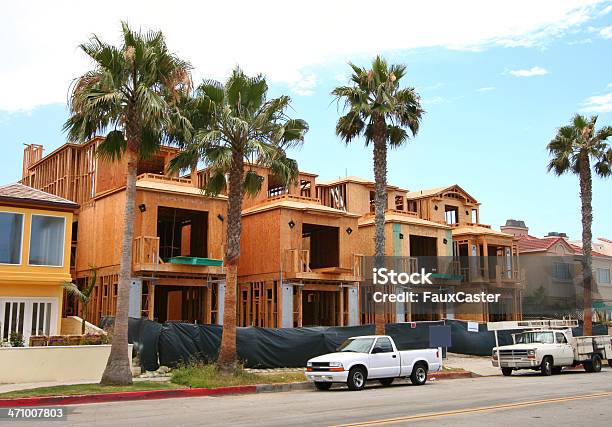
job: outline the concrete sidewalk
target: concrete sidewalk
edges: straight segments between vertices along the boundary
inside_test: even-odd
[[[443,365],[450,368],[460,368],[480,376],[497,376],[501,375],[499,368],[493,367],[489,356],[476,356],[448,353],[447,358],[443,361]]]

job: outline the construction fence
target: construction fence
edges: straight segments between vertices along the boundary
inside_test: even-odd
[[[237,328],[237,357],[245,367],[258,368],[304,367],[308,359],[334,351],[346,339],[354,336],[374,334],[374,325],[339,327],[269,328],[245,327]],[[168,322],[161,324],[145,319],[129,318],[129,342],[133,343],[143,369],[149,371],[157,370],[160,365],[173,367],[179,364],[200,361],[208,362],[216,360],[221,340],[222,326]],[[468,322],[453,320],[386,324],[386,334],[391,336],[400,350],[430,348],[430,326],[450,326],[451,344],[447,351],[461,354],[485,356],[490,355],[495,344],[494,333],[487,331],[486,324],[479,324],[477,333],[473,328],[475,324],[468,331]],[[499,331],[499,345],[512,344],[511,331]],[[607,335],[606,325],[593,325],[593,335]],[[573,330],[574,335],[581,335],[583,330],[579,327]]]

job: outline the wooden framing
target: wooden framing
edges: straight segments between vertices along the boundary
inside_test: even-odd
[[[284,188],[269,169],[252,167],[263,178],[262,191],[256,197],[247,197],[244,202],[237,300],[237,321],[240,326],[280,327],[289,320],[295,326],[314,324],[347,325],[352,317],[368,323],[373,320],[368,313],[355,313],[346,286],[359,287],[364,281],[363,258],[373,255],[373,182],[355,177],[347,177],[326,183],[317,183],[315,174],[301,172],[295,184]],[[206,199],[201,193],[210,173],[206,170],[193,170],[186,176],[165,174],[168,163],[177,152],[177,148],[161,147],[158,153],[140,164],[137,182],[135,234],[133,250],[133,277],[142,281],[141,316],[160,320],[161,307],[170,301],[180,305],[180,309],[169,306],[173,315],[205,323],[218,323],[218,282],[224,279],[223,267],[176,264],[168,260],[178,255],[191,256],[196,246],[198,257],[223,259],[225,247],[226,195]],[[78,234],[73,252],[72,273],[75,279],[90,276],[92,265],[98,269],[98,282],[90,308],[92,321],[114,314],[125,198],[125,162],[112,163],[96,158],[95,149],[101,139],[97,138],[82,145],[66,144],[44,157],[40,145],[29,145],[24,149],[23,183],[79,203],[81,207],[75,218]],[[457,185],[414,193],[390,184],[387,188],[386,237],[386,255],[415,259],[427,248],[427,256],[458,256],[461,244],[469,248],[467,255],[479,258],[503,253],[513,259],[509,270],[499,263],[492,267],[486,262],[479,269],[480,280],[472,275],[461,285],[500,289],[506,292],[520,318],[521,280],[516,239],[479,223],[479,202]],[[487,321],[488,307],[471,307],[459,315],[474,320]],[[394,305],[384,307],[387,322],[397,321]],[[420,254],[410,249],[410,237],[421,237]],[[292,313],[283,315],[283,302],[292,301]],[[406,320],[411,320],[413,309],[407,306]],[[446,308],[440,306],[438,316],[446,316]],[[163,227],[172,237],[161,233]]]

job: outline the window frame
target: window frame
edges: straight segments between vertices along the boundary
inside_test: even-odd
[[[22,216],[21,231],[20,247],[19,254],[19,263],[6,263],[0,262],[0,265],[15,266],[22,265],[23,261],[23,250],[25,229],[26,215],[24,212],[10,211],[4,211],[3,209],[0,213],[8,213]]]
[[[27,265],[33,267],[59,268],[63,268],[65,264],[66,229],[67,217],[59,215],[42,214],[36,213],[32,213],[30,216],[30,233],[29,240],[27,261]],[[63,220],[62,246],[61,257],[61,265],[36,264],[30,264],[30,257],[32,245],[32,228],[33,220],[34,216],[46,217],[59,218]]]
[[[386,340],[388,342],[390,350],[388,351],[383,351],[378,354],[391,353],[395,352],[394,351],[393,346],[389,337],[378,337],[374,345],[371,350],[372,352],[375,348],[379,347],[379,343]]]
[[[572,275],[572,271],[571,267],[572,265],[570,263],[561,261],[554,261],[552,265],[551,277],[553,281],[558,282],[563,282],[565,283],[570,282],[573,280]],[[558,265],[561,265],[565,267],[563,268],[567,268],[567,276],[569,277],[558,277],[555,273]]]
[[[596,268],[597,278],[597,283],[603,285],[612,285],[611,268],[598,267]],[[607,271],[607,281],[604,281],[600,280],[600,274],[605,271]]]

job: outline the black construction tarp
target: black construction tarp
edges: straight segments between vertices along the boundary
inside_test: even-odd
[[[354,336],[374,334],[374,325],[348,327],[265,328],[247,327],[237,328],[237,358],[247,367],[260,368],[303,367],[308,359],[333,351],[346,339]],[[159,365],[171,366],[192,361],[212,361],[216,359],[221,342],[222,326],[216,325],[202,325],[168,322],[162,325],[145,319],[129,318],[129,342],[134,344],[139,354],[142,367],[149,371],[158,369]],[[485,324],[479,324],[479,332],[471,332],[467,330],[467,322],[455,320],[391,324],[386,324],[386,333],[392,337],[400,350],[429,348],[429,326],[451,325],[452,346],[447,351],[461,354],[489,356],[495,344],[494,333],[487,331]],[[517,331],[498,331],[500,345],[512,344],[511,334]],[[593,333],[597,335],[607,335],[607,326],[598,324],[593,326]],[[581,328],[576,328],[573,332],[576,337],[581,334]]]
[[[128,327],[128,342],[134,344],[134,349],[139,355],[141,367],[148,371],[154,371],[159,368],[158,355],[158,343],[163,325],[156,322],[144,319],[129,318]]]

